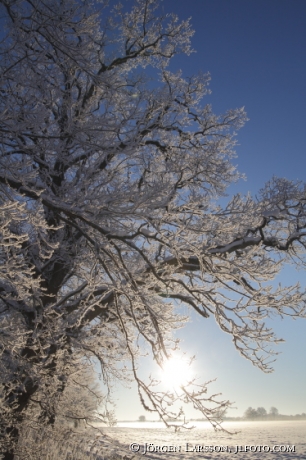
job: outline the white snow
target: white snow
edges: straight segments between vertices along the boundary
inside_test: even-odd
[[[211,459],[227,460],[237,458],[242,460],[250,458],[263,458],[263,460],[285,460],[294,459],[299,460],[306,459],[306,420],[297,421],[240,422],[224,422],[223,427],[230,432],[239,431],[239,433],[233,435],[223,432],[214,432],[213,428],[206,422],[193,422],[198,426],[192,430],[183,430],[175,433],[173,429],[163,428],[161,423],[157,422],[153,423],[148,422],[133,424],[127,423],[111,428],[103,428],[103,432],[108,436],[100,441],[100,458],[109,459],[114,453],[119,454],[118,458],[152,460],[167,458],[172,460]],[[255,450],[254,446],[262,446],[261,451],[253,452],[244,452],[245,446],[253,446],[249,448]],[[132,443],[139,446],[139,453],[133,453],[130,447]],[[203,452],[205,446],[212,446],[213,452]],[[295,446],[295,452],[285,452],[288,446]],[[272,452],[274,446],[278,446],[278,452]],[[148,449],[156,451],[143,453]],[[141,426],[144,428],[135,428],[135,426]]]

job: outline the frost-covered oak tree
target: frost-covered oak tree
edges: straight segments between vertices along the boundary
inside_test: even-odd
[[[272,179],[255,199],[235,195],[224,208],[216,205],[218,199],[238,176],[232,163],[235,131],[242,126],[246,118],[243,109],[231,110],[217,117],[203,100],[208,91],[208,75],[186,78],[169,70],[169,61],[177,53],[190,53],[191,28],[188,21],[179,22],[174,15],[161,16],[156,0],[136,0],[128,13],[125,6],[87,0],[1,0],[1,14],[6,28],[1,43],[0,98],[0,208],[1,235],[0,266],[1,442],[4,459],[18,458],[23,430],[39,425],[52,427],[56,433],[56,422],[67,385],[76,370],[94,358],[100,361],[103,381],[109,389],[114,378],[135,379],[143,408],[157,413],[167,422],[174,400],[179,398],[197,408],[217,427],[228,402],[207,394],[207,385],[190,382],[175,393],[158,391],[154,381],[145,382],[139,377],[137,361],[146,343],[157,365],[162,366],[178,346],[172,334],[187,319],[180,315],[179,305],[184,303],[205,319],[212,315],[224,332],[230,334],[239,353],[265,372],[270,370],[269,357],[277,340],[272,330],[265,326],[264,319],[276,315],[305,316],[305,296],[298,286],[273,288],[270,283],[286,262],[304,265],[306,234],[306,196],[304,186],[281,179]]]

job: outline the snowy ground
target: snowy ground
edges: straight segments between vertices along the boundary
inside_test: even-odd
[[[106,436],[98,445],[99,459],[106,460],[111,458],[115,460],[130,459],[156,460],[167,458],[172,460],[211,459],[226,460],[238,458],[243,459],[263,458],[263,460],[306,460],[306,421],[280,421],[276,422],[228,422],[223,424],[224,428],[232,432],[239,430],[238,434],[232,435],[222,432],[215,433],[207,423],[198,423],[194,430],[175,432],[171,429],[162,428],[159,423],[146,423],[135,425],[141,428],[136,428],[130,422],[117,427],[102,429]]]

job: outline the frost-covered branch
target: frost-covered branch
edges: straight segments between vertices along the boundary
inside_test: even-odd
[[[235,153],[235,133],[247,121],[243,107],[217,116],[205,102],[210,78],[208,74],[184,78],[183,73],[169,71],[168,61],[178,53],[191,53],[192,30],[188,21],[179,22],[175,15],[163,16],[156,0],[136,0],[130,11],[111,2],[101,2],[102,16],[96,4],[88,1],[4,0],[0,10],[6,22],[6,37],[1,43],[0,94],[0,348],[1,364],[0,421],[6,459],[13,459],[22,433],[39,423],[56,433],[58,420],[64,413],[63,402],[74,372],[78,372],[84,359],[99,361],[106,390],[105,403],[109,400],[114,379],[136,380],[144,407],[159,414],[165,422],[170,413],[168,405],[178,399],[190,403],[210,420],[219,419],[229,402],[207,395],[207,383],[197,386],[192,381],[177,396],[155,389],[155,379],[146,384],[137,372],[144,344],[160,367],[178,346],[174,331],[189,319],[179,314],[179,304],[185,304],[205,319],[211,315],[224,332],[230,334],[238,351],[262,370],[269,372],[273,346],[279,340],[265,324],[265,318],[281,315],[305,318],[305,294],[299,286],[273,288],[272,282],[286,262],[304,268],[306,237],[305,185],[273,177],[257,198],[234,196],[224,208],[216,205],[230,184],[240,177],[232,163]]]

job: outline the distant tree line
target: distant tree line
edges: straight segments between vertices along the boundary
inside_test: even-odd
[[[298,419],[302,419],[306,418],[306,413],[299,414],[293,415],[285,415],[279,414],[279,412],[277,408],[273,406],[269,409],[269,414],[267,411],[264,407],[259,407],[256,409],[249,407],[248,408],[244,413],[244,419],[253,420],[257,419],[258,420],[262,420],[267,419],[265,420],[282,419],[292,419],[290,418]]]

